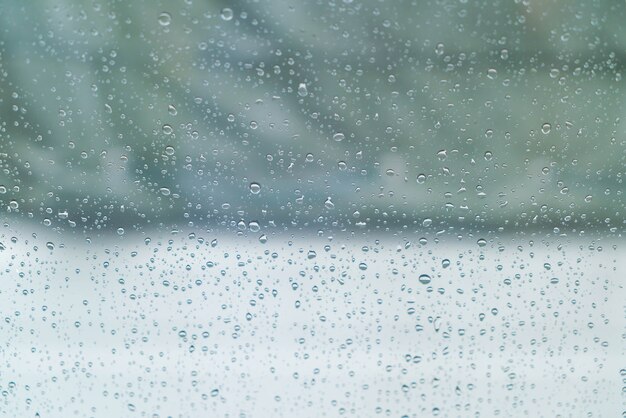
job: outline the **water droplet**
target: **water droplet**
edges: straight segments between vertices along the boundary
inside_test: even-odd
[[[168,105],[168,113],[173,116],[177,115],[177,110],[172,104]]]
[[[171,22],[171,16],[170,14],[166,12],[163,12],[158,15],[158,23],[162,26],[169,26]]]
[[[314,158],[314,155],[310,153],[308,153],[305,158],[306,161],[309,162],[313,162]]]
[[[426,180],[426,175],[424,174],[419,174],[416,179],[416,180],[418,184],[423,184]]]
[[[47,248],[51,250],[54,250],[55,246],[54,243],[50,242],[47,242],[46,245]]]
[[[228,8],[225,8],[221,10],[221,14],[220,15],[223,21],[230,21],[233,17],[234,14],[232,9]]]
[[[306,84],[304,83],[300,83],[298,87],[298,95],[303,97],[307,96],[308,93]]]
[[[543,134],[548,134],[551,130],[551,124],[546,122],[542,125],[541,130]]]
[[[419,277],[419,281],[420,283],[425,285],[430,283],[431,281],[431,276],[427,274],[421,274]]]
[[[252,182],[254,183],[250,183],[249,188],[251,193],[257,195],[255,194],[259,194],[261,190],[261,185],[258,183]]]
[[[585,202],[589,203],[591,202],[593,198],[592,195],[588,195],[584,198]]]
[[[308,259],[312,259],[316,258],[316,254],[317,255],[315,251],[311,250],[309,250],[307,256]]]
[[[169,196],[171,193],[170,189],[165,187],[161,187],[163,188],[160,188],[160,193],[164,196]]]
[[[248,225],[248,229],[249,228],[251,232],[258,232],[260,229],[260,224],[256,221],[250,221]]]
[[[554,79],[558,77],[560,72],[559,69],[554,68],[550,70],[550,77]]]
[[[162,132],[166,135],[170,135],[173,133],[173,129],[171,125],[166,124],[162,126]]]
[[[444,53],[444,44],[442,43],[438,43],[435,48],[435,52],[437,56],[442,56]]]
[[[387,169],[386,171],[386,175],[391,177],[395,175],[395,171],[392,169]]]
[[[123,227],[122,229],[121,227],[117,229],[117,234],[121,236],[122,235],[126,232],[125,231]]]
[[[487,242],[485,239],[481,238],[477,240],[477,243],[479,247],[483,247],[486,246]]]
[[[443,259],[442,262],[442,267],[445,268],[449,267],[451,263],[449,259]]]
[[[170,146],[166,146],[165,149],[165,153],[170,156],[174,154],[175,150],[174,147]]]
[[[333,135],[333,139],[338,142],[343,141],[345,139],[345,135],[342,133],[336,133]]]
[[[334,209],[335,206],[333,202],[332,202],[330,197],[328,197],[324,204],[326,208],[330,210]]]
[[[492,68],[493,69],[488,69],[487,74],[487,76],[488,78],[493,80],[497,78],[497,70]]]

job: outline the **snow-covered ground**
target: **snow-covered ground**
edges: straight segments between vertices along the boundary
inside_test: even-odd
[[[478,238],[431,237],[421,245],[418,235],[373,237],[338,235],[331,239],[311,234],[272,236],[262,245],[257,235],[237,237],[232,233],[141,234],[83,239],[4,229],[1,236],[0,311],[0,411],[3,416],[183,417],[394,416],[619,416],[624,408],[624,281],[626,254],[624,244],[586,238],[488,238],[484,246],[477,245]]]

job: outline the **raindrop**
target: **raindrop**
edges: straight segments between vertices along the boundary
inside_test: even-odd
[[[158,23],[162,26],[169,26],[171,22],[171,16],[170,14],[166,12],[163,12],[159,14],[158,19]]]
[[[255,194],[259,194],[261,190],[261,186],[259,183],[253,182],[254,183],[250,183],[249,188],[251,193],[257,195]]]
[[[431,281],[431,276],[427,274],[421,274],[419,277],[419,281],[420,283],[425,285],[430,283]]]
[[[300,83],[298,87],[298,95],[303,97],[307,96],[308,93],[306,84],[304,83]]]
[[[546,122],[542,125],[541,130],[543,134],[548,134],[551,130],[551,124]]]
[[[338,142],[343,141],[345,139],[345,135],[342,133],[336,133],[333,135],[333,139]]]
[[[162,126],[162,132],[166,135],[170,135],[173,133],[173,129],[170,125],[166,124]]]
[[[220,15],[223,21],[230,21],[233,17],[233,10],[229,8],[225,8],[221,10],[221,14]]]

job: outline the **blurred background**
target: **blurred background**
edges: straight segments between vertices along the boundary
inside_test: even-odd
[[[326,0],[294,1],[0,0],[0,309],[0,416],[166,417],[477,416],[623,416],[626,374],[623,366],[626,256],[623,246],[626,162],[624,72],[626,65],[626,2],[611,0]]]
[[[599,232],[613,237],[623,231],[623,182],[625,162],[623,76],[626,59],[626,6],[616,1],[419,1],[344,0],[322,2],[262,1],[56,1],[0,2],[0,198],[8,217],[25,219],[56,229],[123,231],[162,226],[266,230],[347,228],[511,232],[533,230],[561,233]]]

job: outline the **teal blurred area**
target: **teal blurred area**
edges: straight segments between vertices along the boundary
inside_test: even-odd
[[[613,1],[402,1],[356,0],[296,2],[285,1],[34,1],[0,3],[0,200],[7,219],[20,218],[62,230],[113,230],[168,226],[246,229],[255,221],[260,229],[432,229],[436,231],[547,231],[559,233],[597,232],[618,237],[623,230],[625,146],[623,73],[626,60],[626,4]]]

